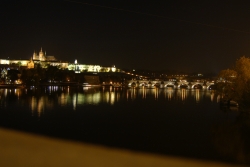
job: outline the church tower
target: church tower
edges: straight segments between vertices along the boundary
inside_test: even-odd
[[[38,58],[38,56],[35,52],[34,50],[33,56],[33,60],[37,60]]]
[[[45,61],[45,57],[43,52],[41,47],[41,51],[39,53],[39,60],[41,61]]]

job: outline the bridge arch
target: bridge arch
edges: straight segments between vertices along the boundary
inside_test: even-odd
[[[160,85],[160,82],[157,82],[153,84],[151,85],[155,87],[160,87],[161,83]]]
[[[194,83],[196,84],[193,84],[191,88],[194,89],[202,89],[203,87],[203,85],[199,83]]]
[[[175,88],[180,88],[197,89],[212,89],[213,86],[211,86],[215,84],[211,82],[205,82],[207,83],[201,82],[183,82],[171,81],[153,80],[130,80],[127,82],[127,86],[130,87],[138,87],[138,88],[142,87],[153,88],[155,87],[164,88],[170,87]]]
[[[136,82],[131,82],[127,85],[130,87],[136,87]]]
[[[141,82],[140,84],[139,82],[139,87],[144,87],[148,84],[145,82]]]
[[[188,84],[184,83],[180,84],[179,83],[178,88],[189,88]]]
[[[165,88],[170,87],[175,88],[175,85],[171,83],[168,83],[164,85]]]

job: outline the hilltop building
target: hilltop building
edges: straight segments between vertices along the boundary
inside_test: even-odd
[[[0,66],[6,68],[18,69],[22,68],[26,68],[30,69],[34,68],[39,65],[43,68],[47,68],[49,66],[56,66],[61,69],[66,69],[75,71],[75,73],[92,72],[92,73],[107,72],[122,72],[121,70],[116,68],[114,65],[110,67],[103,67],[99,65],[93,65],[79,64],[76,59],[74,63],[71,63],[59,61],[55,58],[55,56],[48,55],[41,49],[37,54],[35,51],[29,60],[20,60],[0,59]]]
[[[2,59],[0,59],[0,65],[5,67],[14,68],[26,68],[30,69],[31,68],[35,68],[36,65],[40,64],[42,68],[46,68],[49,65],[53,66],[57,66],[61,68],[62,69],[67,69],[68,67],[68,62],[63,62],[59,61],[54,57],[56,56],[50,56],[46,55],[46,52],[43,52],[42,47],[40,51],[38,54],[34,51],[33,55],[32,56],[29,60],[21,60],[23,59],[18,60]]]
[[[73,70],[77,73],[86,72],[93,72],[97,73],[102,72],[120,72],[122,71],[114,66],[116,65],[114,65],[110,67],[103,67],[99,65],[94,65],[78,64],[76,59],[74,64],[69,64],[68,66],[68,70]]]
[[[68,66],[68,62],[63,62],[59,61],[54,57],[56,56],[52,56],[46,55],[46,52],[43,52],[42,47],[40,51],[38,54],[34,51],[32,58],[33,61],[35,65],[38,64],[40,64],[42,68],[46,68],[49,65],[53,66],[57,66],[62,69],[66,69]]]
[[[33,57],[33,61],[43,61],[56,62],[57,61],[55,57],[53,56],[47,56],[45,51],[45,54],[42,50],[42,47],[38,55],[34,50]]]
[[[2,59],[0,59],[0,66],[2,67],[17,68],[17,69],[20,68],[34,68],[34,64],[31,63],[34,63],[30,60],[26,60],[22,59],[18,60]],[[29,67],[28,65],[29,63]]]

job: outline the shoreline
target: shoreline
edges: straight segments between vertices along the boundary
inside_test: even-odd
[[[0,88],[25,88],[26,86],[25,85],[13,84],[0,84]]]
[[[114,87],[118,87],[118,86],[110,85],[97,84],[93,85],[88,85],[77,83],[43,83],[38,85],[33,85],[17,84],[0,84],[0,88],[23,88],[30,87],[35,86],[33,87],[42,86],[75,86],[90,87],[108,87],[112,86]],[[123,86],[119,86],[120,87],[125,87]]]

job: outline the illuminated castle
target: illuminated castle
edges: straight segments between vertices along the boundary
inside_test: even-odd
[[[34,50],[33,57],[33,61],[57,61],[55,57],[53,56],[47,56],[45,51],[45,54],[42,50],[42,47],[40,51],[38,55]]]
[[[94,73],[103,72],[121,72],[121,70],[116,68],[114,65],[110,67],[103,67],[99,65],[78,64],[76,59],[74,63],[69,63],[65,61],[59,61],[53,56],[47,56],[45,51],[44,53],[41,47],[40,53],[39,51],[38,55],[35,51],[29,60],[19,59],[0,59],[0,66],[7,67],[20,68],[20,67],[25,68],[31,69],[34,68],[39,65],[39,66],[43,68],[47,68],[49,66],[55,66],[61,69],[66,69],[75,71],[75,73],[90,72],[96,72]]]
[[[48,65],[60,67],[61,69],[65,69],[68,68],[68,62],[65,62],[59,61],[53,56],[47,56],[45,51],[45,53],[44,53],[41,48],[40,52],[38,54],[35,52],[34,51],[33,56],[31,56],[30,60],[18,59],[0,59],[0,66],[13,66],[13,69],[16,65],[18,68],[22,67],[30,69],[31,68],[35,68],[36,64],[37,66],[39,63],[42,68],[46,68]]]
[[[59,61],[54,57],[56,56],[50,56],[46,55],[46,52],[43,52],[42,47],[40,51],[38,54],[34,51],[32,58],[32,59],[35,65],[36,64],[40,64],[42,68],[46,68],[47,66],[48,65],[60,67],[60,68],[65,69],[68,67],[68,62],[63,62]]]

